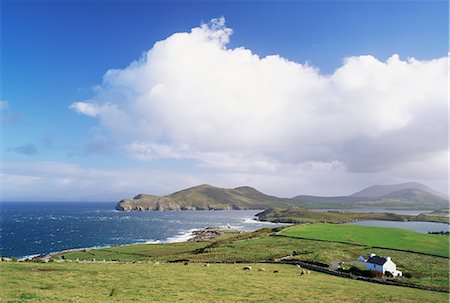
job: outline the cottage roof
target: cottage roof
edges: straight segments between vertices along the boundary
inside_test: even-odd
[[[369,263],[378,265],[382,265],[386,263],[387,261],[387,259],[382,257],[376,256],[372,256],[374,257],[370,257],[367,261],[367,263]]]

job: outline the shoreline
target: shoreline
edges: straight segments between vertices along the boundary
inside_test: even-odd
[[[172,243],[193,242],[197,242],[206,240],[214,238],[220,235],[220,231],[234,231],[243,232],[242,230],[229,228],[226,226],[211,226],[202,228],[195,229],[191,229],[183,233],[173,236],[161,241],[160,240],[116,245],[96,246],[89,247],[75,248],[52,252],[40,254],[35,254],[26,256],[19,258],[15,258],[19,261],[24,262],[28,261],[41,261],[48,262],[54,255],[62,253],[81,251],[86,250],[86,251],[94,249],[102,249],[126,246],[134,245],[157,244],[168,244]],[[2,257],[5,259],[13,259],[8,257]]]
[[[161,240],[148,239],[148,240],[117,244],[112,244],[87,246],[63,249],[38,253],[33,253],[25,255],[8,256],[2,255],[3,259],[16,259],[21,261],[30,260],[40,260],[47,257],[47,256],[69,251],[75,251],[95,249],[103,249],[122,246],[146,244],[160,244],[184,242],[189,241],[193,238],[195,238],[195,233],[203,230],[207,228],[227,229],[227,225],[217,226],[211,226],[203,225],[203,227],[194,228],[182,230],[178,233]],[[230,226],[232,230],[247,231],[247,230],[251,231],[256,230],[253,228],[248,229],[249,224],[264,224],[260,228],[268,226],[288,225],[288,223],[278,223],[258,220],[257,216],[247,216],[239,218],[240,222],[232,222]]]
[[[96,249],[103,249],[133,245],[152,244],[164,244],[184,242],[192,241],[196,241],[195,239],[204,237],[203,232],[218,229],[226,230],[227,226],[210,226],[208,227],[187,229],[175,235],[168,237],[163,240],[155,240],[151,239],[146,241],[142,241],[119,244],[115,244],[99,245],[75,248],[71,248],[41,253],[36,253],[17,257],[15,256],[10,257],[4,256],[0,256],[5,260],[16,259],[20,261],[35,260],[49,260],[53,255],[66,252]],[[273,220],[271,221],[259,220],[257,216],[251,217],[242,218],[242,221],[248,224],[255,223],[263,223],[269,225],[273,225],[277,226],[282,225],[291,225],[297,223],[289,222],[285,222]],[[449,225],[450,223],[433,222],[425,221],[409,221],[407,222],[428,223],[445,224]],[[241,226],[230,226],[232,230],[244,231]],[[343,224],[353,224],[363,222],[368,220],[358,220],[354,222],[347,222]],[[374,220],[377,221],[386,221],[384,220]],[[394,222],[402,222],[400,221],[391,221]]]
[[[52,226],[52,230],[44,230],[36,229],[31,235],[15,221],[11,220],[10,230],[5,230],[5,237],[0,246],[0,257],[24,260],[71,249],[98,248],[104,248],[123,245],[145,244],[152,243],[166,243],[186,241],[192,237],[192,232],[209,226],[225,226],[228,222],[232,228],[247,231],[251,231],[264,227],[277,224],[259,221],[255,217],[259,210],[243,211],[213,211],[217,214],[209,215],[204,211],[197,215],[191,215],[186,211],[184,215],[163,214],[157,213],[147,216],[140,214],[127,214],[113,209],[94,206],[87,209],[83,206],[76,208],[77,212],[68,217],[73,226],[67,229],[61,221],[65,215],[65,211],[58,213],[56,218],[50,218],[45,211],[38,215],[26,219],[31,223],[43,220],[48,226]],[[79,228],[82,219],[88,216],[89,224],[94,227],[100,224],[104,226],[112,226],[113,229],[107,230],[96,236],[95,229],[83,230]],[[120,220],[126,220],[131,227],[137,226],[142,232],[137,231],[128,232],[119,226]],[[152,231],[153,225],[162,220],[163,225]],[[19,237],[25,241],[18,243],[13,237]],[[12,232],[16,233],[17,228],[17,235],[11,236]],[[151,224],[146,229],[145,224]],[[91,236],[85,239],[85,234]],[[116,236],[116,229],[120,229]],[[64,230],[59,233],[59,229]]]

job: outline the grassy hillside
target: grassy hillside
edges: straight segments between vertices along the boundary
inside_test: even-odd
[[[408,215],[401,215],[390,213],[358,213],[342,211],[313,211],[302,208],[291,208],[287,209],[269,209],[257,214],[258,219],[262,221],[266,221],[284,223],[293,223],[297,224],[306,223],[343,223],[367,220],[377,220],[400,221],[423,221],[432,222],[449,223],[450,219],[445,212],[437,212],[430,214]]]
[[[423,190],[415,189],[403,189],[388,193],[382,196],[383,199],[399,199],[413,202],[418,203],[422,203],[427,202],[425,203],[433,204],[448,203],[448,200],[445,199],[433,194]]]
[[[203,185],[180,191],[172,194],[166,197],[174,199],[177,202],[189,205],[200,205],[200,207],[205,209],[210,208],[215,205],[227,205],[234,209],[250,209],[248,208],[258,209],[270,207],[270,205],[285,205],[287,200],[264,194],[251,187],[240,187],[233,189],[225,189],[219,188],[209,185]]]
[[[163,197],[143,194],[138,195],[132,199],[127,199],[120,201],[116,208],[120,210],[204,210],[217,209],[221,210],[238,209],[261,209],[273,207],[289,207],[293,203],[288,199],[284,199],[266,195],[250,187],[240,187],[233,189],[224,189],[205,184],[180,191]]]
[[[300,276],[298,267],[286,265],[250,264],[255,270],[250,271],[242,271],[244,265],[222,264],[212,264],[208,267],[201,264],[163,264],[156,266],[151,263],[123,264],[103,264],[51,263],[47,264],[27,263],[0,263],[1,276],[0,301],[7,302],[137,302],[313,302],[448,302],[448,293],[440,293],[401,287],[389,286],[341,278],[313,272],[308,275]],[[255,271],[262,266],[266,271]]]
[[[449,257],[449,237],[437,235],[422,234],[407,230],[394,228],[385,228],[366,226],[321,224],[311,224],[309,225],[302,225],[290,227],[283,230],[278,233],[285,236],[310,239],[323,240],[340,242],[396,249],[412,251],[442,256]]]

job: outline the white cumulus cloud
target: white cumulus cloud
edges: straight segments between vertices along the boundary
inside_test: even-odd
[[[94,117],[98,115],[100,111],[100,108],[94,104],[93,103],[85,102],[74,102],[69,108],[74,110],[79,113],[84,114],[89,116]]]
[[[125,68],[108,70],[91,101],[72,103],[71,108],[80,113],[100,119],[101,126],[121,140],[131,155],[139,159],[148,160],[157,158],[196,159],[207,165],[239,171],[258,169],[277,171],[287,166],[295,171],[298,167],[325,170],[345,169],[351,172],[383,172],[394,171],[400,178],[409,177],[398,171],[415,172],[410,178],[421,177],[416,163],[433,163],[439,177],[447,168],[446,162],[436,165],[433,155],[447,151],[447,134],[448,106],[447,101],[448,57],[425,61],[412,58],[402,60],[396,53],[384,62],[370,55],[348,57],[332,75],[324,75],[314,66],[294,62],[277,55],[261,57],[244,47],[232,48],[227,47],[233,31],[226,27],[224,18],[219,18],[195,28],[188,32],[176,33],[157,43],[140,58]]]

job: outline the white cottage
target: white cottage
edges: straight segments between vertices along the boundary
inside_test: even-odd
[[[383,258],[383,257],[376,256],[375,254],[371,254],[369,259],[367,259],[366,264],[366,269],[369,270],[375,270],[380,272],[384,274],[388,271],[395,277],[400,276],[402,276],[402,272],[396,270],[396,264],[392,261],[390,257]]]

